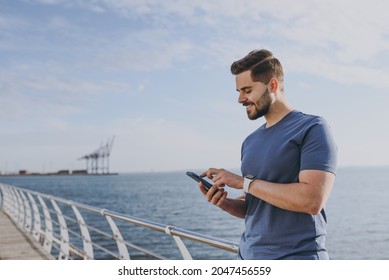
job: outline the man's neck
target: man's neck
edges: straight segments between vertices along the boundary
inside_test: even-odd
[[[268,113],[264,116],[266,120],[266,128],[270,127],[274,125],[284,118],[286,115],[290,113],[293,109],[289,104],[285,103],[273,103]]]

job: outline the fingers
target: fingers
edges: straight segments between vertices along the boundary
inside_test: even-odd
[[[206,177],[212,180],[214,176],[214,173],[215,175],[217,173],[217,169],[213,168],[211,168],[201,174],[200,177]]]
[[[210,203],[211,203],[214,205],[220,206],[220,204],[222,204],[227,194],[223,188],[219,189],[218,187],[214,186],[207,192],[206,197]]]
[[[222,188],[220,188],[215,185],[211,187],[207,192],[207,190],[201,182],[200,181],[199,186],[200,190],[204,195],[208,201],[212,204],[217,206],[223,209],[223,204],[225,203],[227,196],[228,193]]]
[[[200,191],[206,196],[208,191],[207,190],[201,182],[199,184]]]
[[[201,177],[205,177],[205,176],[213,181],[216,186],[220,188],[225,186],[227,177],[225,176],[229,173],[227,171],[223,169],[211,168],[201,174]]]
[[[208,190],[205,188],[203,183],[199,182],[199,187],[201,192],[207,197],[208,201],[210,201],[210,200],[215,193],[219,190],[215,185]]]
[[[222,207],[222,206],[226,199],[228,193],[225,191],[224,191],[222,195],[218,201],[217,200],[216,206],[221,207]]]
[[[201,174],[202,178],[206,176],[211,179],[218,188],[221,188],[226,186],[237,189],[241,189],[242,187],[242,182],[244,179],[243,177],[233,173],[224,169],[209,168],[206,172],[205,172]]]

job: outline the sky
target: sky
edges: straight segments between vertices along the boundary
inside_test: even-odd
[[[201,0],[185,1],[175,0],[0,0],[0,172],[7,173],[24,169],[34,172],[51,172],[62,169],[85,169],[85,161],[79,160],[81,156],[90,153],[115,136],[110,158],[110,172],[150,172],[216,168],[239,168],[241,143],[247,135],[264,123],[263,119],[254,121],[248,120],[244,107],[238,104],[234,78],[229,69],[232,62],[244,56],[253,49],[268,49],[281,61],[285,74],[285,95],[294,109],[324,117],[330,124],[339,149],[339,166],[368,166],[389,165],[389,131],[388,127],[389,77],[389,4],[386,0],[355,1],[311,0],[291,1]]]

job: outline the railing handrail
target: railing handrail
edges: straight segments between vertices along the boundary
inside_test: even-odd
[[[164,257],[145,248],[142,248],[123,239],[121,233],[114,220],[118,220],[138,226],[167,234],[173,237],[176,244],[184,259],[191,259],[191,255],[181,238],[235,253],[239,252],[237,243],[172,226],[143,219],[74,201],[65,199],[42,193],[2,183],[0,183],[0,192],[2,195],[2,203],[1,208],[23,228],[27,232],[35,236],[38,241],[38,238],[50,254],[52,249],[52,244],[57,243],[59,254],[59,258],[69,258],[69,251],[83,252],[85,258],[89,259],[94,258],[92,246],[100,247],[92,241],[89,235],[89,229],[100,231],[91,225],[84,224],[82,214],[77,210],[82,210],[105,217],[109,224],[113,234],[112,239],[115,239],[118,247],[119,254],[118,258],[129,259],[128,247],[130,247],[154,257],[163,259]],[[75,248],[74,244],[70,244],[69,237],[69,231],[66,224],[66,219],[74,219],[63,214],[58,204],[72,208],[77,218],[78,224],[81,229],[82,241],[85,249]],[[52,236],[54,234],[53,225],[53,220],[50,216],[55,213],[59,222],[55,225],[61,233],[61,238],[56,238]],[[41,216],[45,218],[45,230],[41,230]],[[49,201],[53,208],[49,209],[44,200]],[[40,206],[34,201],[38,199]],[[41,211],[37,210],[41,206]],[[51,245],[46,243],[51,241]]]

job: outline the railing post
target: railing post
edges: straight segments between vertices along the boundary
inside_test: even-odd
[[[68,259],[69,257],[69,236],[67,227],[66,222],[63,215],[61,210],[58,206],[54,199],[50,199],[51,202],[54,208],[57,215],[58,221],[60,226],[61,242],[59,255],[58,259],[63,260]]]
[[[8,203],[9,198],[8,195],[9,197],[7,190],[6,185],[0,183],[0,187],[2,198],[1,210],[2,208],[4,212],[8,213],[9,207],[9,201]]]
[[[53,243],[53,228],[52,221],[50,213],[46,204],[40,195],[37,195],[37,197],[42,207],[45,219],[45,232],[44,236],[45,236],[44,244],[43,246],[46,251],[51,254],[52,247]]]
[[[105,216],[111,228],[113,234],[115,238],[118,248],[119,253],[120,255],[120,259],[130,259],[130,258],[127,247],[124,243],[120,242],[123,241],[123,238],[118,228],[112,218],[104,213],[106,209],[102,209],[104,210],[101,210],[101,215]]]
[[[12,187],[8,186],[7,187],[8,199],[7,203],[9,206],[9,211],[8,213],[12,219],[16,222],[18,221],[19,212],[18,205],[17,197],[16,196],[15,191]]]
[[[13,219],[15,219],[16,216],[15,211],[15,207],[13,202],[14,198],[10,188],[8,185],[2,185],[3,193],[4,197],[3,198],[3,207],[5,212]]]
[[[4,199],[3,188],[3,184],[0,183],[0,209],[3,209],[4,205]]]
[[[173,237],[174,241],[175,241],[178,248],[184,260],[191,260],[193,259],[189,251],[186,246],[183,242],[180,237],[174,235],[170,232],[174,229],[174,226],[167,226],[165,229],[165,233]]]
[[[25,216],[25,211],[23,201],[17,189],[14,189],[14,191],[16,198],[17,202],[18,212],[17,222],[22,229],[24,226]]]
[[[33,212],[34,221],[32,229],[32,234],[35,239],[39,242],[40,240],[40,234],[39,234],[41,231],[41,222],[40,213],[35,200],[30,192],[28,192],[27,195],[29,199],[32,206]]]
[[[85,251],[84,259],[94,259],[94,256],[92,243],[88,228],[87,227],[83,218],[76,206],[72,205],[71,206],[79,224],[81,233],[82,234],[84,253]]]
[[[31,207],[27,198],[23,191],[19,190],[24,206],[24,212],[25,216],[24,221],[24,229],[29,233],[33,232],[32,231],[32,212]]]

